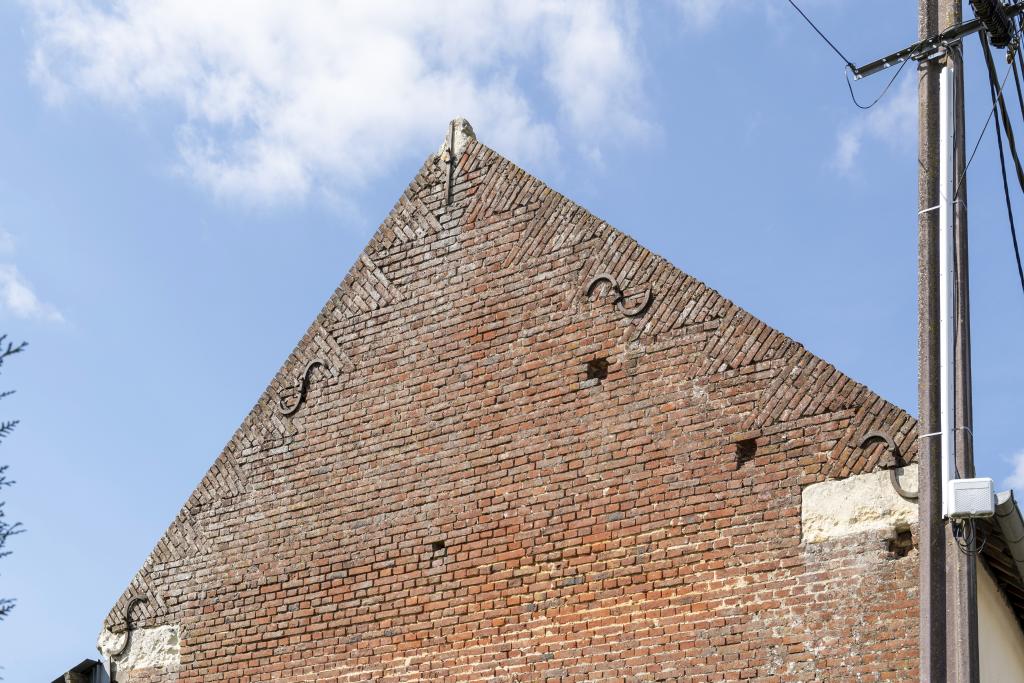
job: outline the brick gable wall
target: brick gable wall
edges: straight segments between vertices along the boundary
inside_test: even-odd
[[[917,678],[917,554],[893,555],[881,535],[868,533],[812,546],[801,542],[801,487],[887,465],[883,445],[859,446],[864,433],[884,428],[912,461],[916,425],[911,417],[475,141],[458,161],[451,205],[446,202],[447,167],[431,156],[108,616],[105,629],[124,630],[124,609],[134,595],[147,598],[132,611],[136,628],[175,624],[181,632],[180,665],[173,669],[125,672],[120,680],[235,681],[537,681],[912,680]],[[588,379],[588,362],[607,359],[607,377]]]

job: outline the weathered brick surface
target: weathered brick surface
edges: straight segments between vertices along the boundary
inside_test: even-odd
[[[534,681],[917,680],[916,550],[901,558],[870,533],[810,547],[800,541],[801,488],[811,483],[875,469],[884,455],[882,446],[858,447],[864,432],[885,428],[912,461],[916,423],[904,413],[475,141],[459,159],[452,205],[446,205],[446,170],[435,157],[427,162],[113,609],[105,625],[118,630],[131,595],[149,598],[134,614],[138,626],[181,625],[181,667],[173,672],[134,672],[125,680],[234,681]],[[584,287],[601,272],[611,274],[632,307],[650,290],[653,299],[641,316],[624,316],[608,281],[597,282],[590,298]],[[597,357],[610,361],[605,380],[587,379],[586,364]],[[308,394],[296,412],[283,414],[299,398],[295,383],[309,367]],[[754,439],[757,451],[736,457],[740,439]]]

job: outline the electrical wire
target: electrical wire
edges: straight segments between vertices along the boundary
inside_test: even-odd
[[[846,57],[834,44],[814,23],[793,0],[788,0],[791,5],[803,18],[811,27],[831,48],[844,62],[850,68],[854,67],[853,62]]]
[[[853,89],[852,83],[850,79],[850,64],[845,71],[847,84],[853,103],[859,108],[863,110],[871,109],[876,104],[885,96],[906,65],[911,60],[907,59],[900,64],[893,76],[888,82],[882,91],[870,104],[866,105],[861,104],[857,99]]]
[[[976,556],[981,555],[987,545],[988,535],[984,534],[981,539],[980,547],[977,542],[979,537],[976,521],[972,518],[961,520],[954,520],[952,527],[952,534],[955,542],[959,550],[964,554],[970,556]]]
[[[974,158],[992,120],[996,112],[997,104],[994,99],[991,109],[962,172],[954,188],[954,202],[959,194],[961,186],[965,179],[968,170]],[[998,98],[1002,100],[1002,94],[1009,75],[1011,70],[1009,65],[999,84],[997,92]],[[988,50],[987,43],[985,39],[986,32],[983,28],[979,33],[983,46],[983,51]],[[1018,41],[1020,37],[1022,29],[1020,26],[1014,25],[1015,32],[1013,38],[1014,41]],[[1020,51],[1016,51],[1016,57],[1021,58]],[[1015,42],[1011,44],[1015,45],[1018,43]],[[1024,106],[1021,111],[1024,112]]]
[[[1014,50],[1015,56],[1022,69],[1024,67],[1024,55],[1021,54],[1020,44],[1020,37],[1023,30],[1024,32],[1024,21],[1019,14],[1016,18],[1016,32],[1017,44]]]
[[[961,186],[965,179],[968,170],[977,152],[997,109],[997,105],[994,100],[992,107],[973,147],[970,155],[960,175],[954,188],[954,201],[958,198]],[[997,95],[1001,96],[1008,78],[1011,72],[1009,65],[999,84]],[[1016,31],[1014,35],[1014,40],[1019,40],[1022,31],[1022,27],[1016,27]],[[1020,61],[1023,69],[1024,67],[1024,58],[1021,57],[1021,52],[1018,50],[1015,54]],[[979,33],[980,37],[986,35],[984,30]],[[919,160],[919,164],[924,168],[923,162]],[[984,44],[984,36],[982,40]]]
[[[910,59],[904,60],[878,96],[869,104],[865,105],[858,101],[850,79],[850,72],[856,68],[854,63],[846,57],[844,53],[828,38],[797,4],[794,0],[788,0],[789,3],[844,63],[846,67],[844,71],[850,96],[855,106],[863,110],[871,109],[886,95]],[[919,46],[923,43],[919,43],[914,46]]]
[[[993,100],[993,105],[973,147],[971,153],[954,189],[954,200],[957,198],[962,184],[966,177],[966,173],[972,162],[983,140],[988,128],[992,121],[997,109],[997,103]],[[1002,93],[1011,71],[1009,66],[1007,68],[997,90],[997,95]]]
[[[1018,102],[1022,112],[1024,112],[1024,95],[1022,95],[1020,76],[1019,73],[1016,60],[1011,59],[1010,62],[1014,76],[1014,80],[1018,99]]]
[[[1013,211],[1006,169],[1006,163],[1001,132],[999,122],[997,122],[996,127],[997,140],[1003,188],[1006,207],[1011,235],[1015,251],[1019,276],[1021,281],[1022,288],[1024,288],[1024,270],[1021,266],[1021,262],[1017,240]],[[990,89],[993,102],[994,107],[998,96],[997,95],[993,84],[990,81]]]
[[[990,87],[993,92],[993,98],[998,105],[1003,127],[1014,163],[1020,189],[1024,192],[1024,169],[1021,165],[1005,101],[1002,92],[995,93],[996,74],[994,62],[989,45],[983,33],[980,33],[987,68],[989,73]],[[1024,268],[1021,260],[1019,244],[1012,212],[1012,204],[1006,178],[1005,159],[1002,142],[1002,135],[997,135],[1004,185],[1004,194],[1007,207],[1012,242],[1022,289],[1024,291]],[[1015,78],[1018,91],[1018,97],[1024,109],[1024,95],[1021,91],[1019,77],[1015,74]],[[1016,63],[1012,64],[1016,73]]]
[[[1011,20],[1011,27],[1015,30],[1008,51],[1007,59],[1012,64],[1019,106],[1022,114],[1024,114],[1024,97],[1022,93],[1020,72],[1018,66],[1024,71],[1024,56],[1021,49],[1021,37],[1024,30],[1024,19],[1019,15]],[[1007,204],[1011,239],[1021,287],[1024,291],[1024,268],[1021,257],[1019,242],[1010,210],[1010,200],[1008,196],[1006,200]],[[1000,142],[1000,150],[1001,171],[1005,177],[1006,173],[1002,147]],[[1004,195],[1008,195],[1008,189],[1004,181]],[[1011,152],[1014,151],[1011,141]]]

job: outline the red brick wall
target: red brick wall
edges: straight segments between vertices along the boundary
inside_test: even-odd
[[[917,680],[916,550],[897,558],[878,535],[864,534],[813,546],[801,544],[800,489],[809,483],[875,469],[884,455],[881,446],[859,449],[859,437],[871,429],[887,428],[911,459],[915,425],[910,417],[476,142],[460,159],[452,205],[445,201],[446,169],[432,157],[426,164],[111,613],[106,625],[118,629],[127,597],[148,595],[135,620],[140,625],[179,624],[183,633],[180,671],[137,673],[123,680],[236,681],[534,681]],[[584,287],[602,271],[612,274],[632,307],[650,290],[653,301],[640,316],[623,315],[606,281],[588,298]],[[313,359],[329,366],[311,368],[308,395],[294,415],[280,415],[278,400],[295,401],[294,383]],[[607,379],[586,380],[586,363],[607,358]],[[756,439],[756,453],[739,463],[738,437]]]

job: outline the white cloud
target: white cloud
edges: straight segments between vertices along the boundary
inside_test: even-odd
[[[751,0],[746,0],[742,4],[737,0],[676,0],[676,6],[681,13],[687,26],[696,29],[705,29],[714,24],[720,15],[727,11],[733,11],[739,8],[753,4]]]
[[[16,317],[61,322],[65,321],[62,314],[54,307],[39,300],[32,288],[13,264],[0,262],[0,312],[5,311]],[[16,241],[11,233],[0,227],[0,256],[11,257],[15,251]]]
[[[766,18],[774,23],[779,16],[779,3],[785,0],[675,0],[675,6],[682,16],[685,25],[688,29],[702,31],[724,23],[723,17],[731,17],[735,19],[739,13],[754,11],[762,13]],[[842,0],[806,0],[805,4],[811,6],[836,2]],[[792,15],[800,22],[804,21],[787,5],[782,13],[784,17],[792,10]]]
[[[64,318],[60,312],[52,306],[39,300],[36,294],[14,265],[10,264],[0,264],[0,306],[16,317],[30,319],[38,319],[53,322],[63,322]]]
[[[784,0],[675,0],[674,5],[682,17],[684,25],[691,30],[703,31],[718,26],[726,26],[725,16],[734,22],[741,13],[757,12],[763,15],[764,19],[775,28],[796,26],[793,21],[798,22],[801,30],[811,30],[795,10]],[[847,0],[803,0],[798,3],[807,13],[813,13],[812,19],[828,18],[823,11],[827,8],[837,6]]]
[[[871,140],[895,147],[907,147],[916,141],[915,133],[917,125],[917,103],[916,80],[912,78],[906,78],[874,107],[866,112],[859,112],[859,116],[842,126],[839,131],[833,161],[835,168],[844,173],[852,171],[865,142]]]
[[[265,202],[354,187],[388,170],[400,158],[436,147],[450,118],[465,114],[486,143],[521,161],[536,162],[552,159],[565,138],[590,157],[603,145],[643,135],[650,126],[636,109],[642,98],[641,71],[627,9],[607,2],[575,2],[571,0],[468,0],[341,3],[327,0],[287,3],[271,0],[121,0],[113,4],[81,0],[26,0],[34,11],[36,26],[32,75],[53,103],[80,94],[136,110],[149,103],[173,105],[182,114],[177,135],[182,170],[219,194]],[[557,114],[545,117],[537,110],[540,102],[552,101]]]

